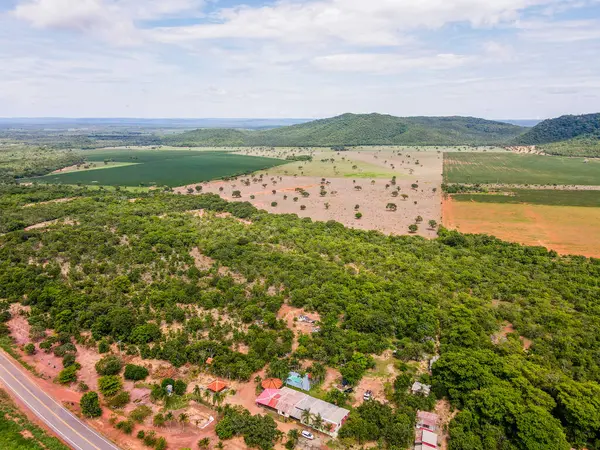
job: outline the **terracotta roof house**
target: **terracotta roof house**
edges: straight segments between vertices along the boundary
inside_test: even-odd
[[[221,392],[229,387],[228,386],[224,381],[218,380],[216,380],[212,382],[207,386],[207,389],[213,392]]]
[[[321,431],[335,438],[339,430],[349,415],[350,411],[336,406],[298,391],[285,387],[278,389],[265,389],[256,400],[257,405],[258,404],[276,411],[280,415],[287,417],[291,417],[309,426],[313,425],[304,422],[303,418],[308,411],[312,418],[320,414],[324,425]]]

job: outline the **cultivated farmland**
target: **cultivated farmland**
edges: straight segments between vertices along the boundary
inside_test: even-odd
[[[548,184],[571,185],[600,185],[600,161],[581,158],[555,157],[535,155],[525,155],[509,153],[444,153],[444,182],[449,183],[482,184],[535,184],[544,185]]]
[[[447,228],[456,229],[463,233],[488,234],[504,240],[523,244],[544,246],[561,254],[575,254],[593,257],[600,257],[600,208],[577,206],[555,206],[525,203],[520,204],[499,202],[495,203],[479,201],[457,201],[452,197],[443,202],[443,223]],[[487,196],[486,200],[503,199],[499,196]],[[573,194],[582,194],[580,191]]]
[[[253,172],[257,170],[266,169],[286,162],[281,160],[273,158],[238,155],[227,152],[167,151],[161,150],[97,150],[83,153],[87,162],[94,162],[100,167],[105,163],[129,163],[129,165],[121,165],[103,170],[83,170],[51,174],[40,178],[24,180],[51,183],[122,186],[149,186],[153,185],[164,186],[176,186],[195,182],[199,182]]]

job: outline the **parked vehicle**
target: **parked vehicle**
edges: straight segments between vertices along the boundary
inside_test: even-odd
[[[307,430],[303,430],[301,433],[302,437],[306,438],[307,439],[312,440],[314,439],[314,435],[308,431]]]
[[[363,396],[363,400],[366,401],[370,400],[373,396],[372,392],[371,390],[367,390],[364,394]]]

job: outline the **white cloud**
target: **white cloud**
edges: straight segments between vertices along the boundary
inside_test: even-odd
[[[404,57],[401,55],[389,53],[384,54],[366,53],[356,53],[352,54],[341,54],[318,57],[312,61],[319,68],[332,71],[351,72],[390,73],[397,73],[415,69],[442,70],[454,68],[461,66],[468,62],[471,58],[466,56],[453,54],[440,54],[431,56],[413,57]]]
[[[150,20],[168,17],[175,17],[185,13],[200,15],[200,7],[204,4],[204,0],[22,0],[17,5],[12,13],[16,18],[29,22],[34,28],[66,30],[83,33],[88,33],[118,45],[140,44],[143,39],[143,33],[136,26],[136,21]]]
[[[451,23],[465,22],[477,27],[489,26],[518,18],[519,11],[533,5],[553,3],[557,0],[371,0],[314,0],[306,2],[283,0],[271,6],[254,7],[244,6],[219,10],[212,18],[214,23],[156,30],[156,39],[166,42],[173,42],[200,39],[240,38],[263,39],[275,39],[287,42],[316,42],[330,38],[357,45],[372,46],[392,46],[401,44],[405,41],[407,32],[419,29],[436,29]]]
[[[564,43],[594,40],[600,40],[600,20],[569,20],[567,21],[531,21],[519,22],[517,26],[521,31],[521,36],[526,39],[533,40],[545,43]]]

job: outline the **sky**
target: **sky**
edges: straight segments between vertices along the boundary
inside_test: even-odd
[[[377,112],[402,116],[425,115],[461,115],[500,119],[536,119],[600,111],[600,0],[102,0],[0,0],[0,117],[277,118],[323,118],[348,112],[363,113]]]

